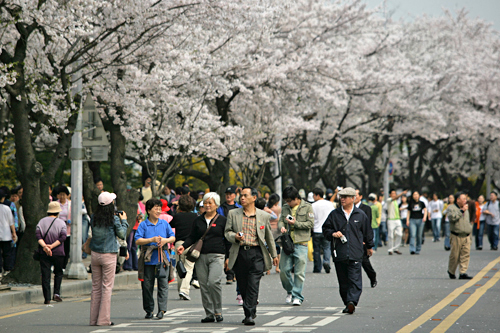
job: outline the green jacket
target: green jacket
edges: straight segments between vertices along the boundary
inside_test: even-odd
[[[372,211],[372,218],[371,225],[372,229],[378,228],[379,227],[378,223],[379,213],[378,206],[371,202],[368,203]]]
[[[314,226],[314,214],[313,209],[311,204],[303,200],[302,199],[296,213],[296,221],[294,225],[293,237],[294,243],[300,243],[309,241],[311,237],[311,230]],[[286,216],[292,215],[291,209],[288,204],[283,204],[282,210],[278,224],[278,231],[283,227],[290,231],[290,226],[286,220]]]
[[[463,213],[456,204],[448,206],[447,216],[449,220],[450,224],[450,231],[458,234],[459,236],[464,237],[470,235],[472,232],[472,225],[469,218],[469,212],[468,210]]]

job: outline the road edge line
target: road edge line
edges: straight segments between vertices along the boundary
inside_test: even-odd
[[[455,310],[449,315],[435,328],[430,333],[438,333],[445,332],[464,314],[477,303],[477,302],[486,292],[488,290],[496,284],[500,278],[500,270],[487,282],[482,286],[475,291],[462,305]]]
[[[33,310],[29,310],[21,312],[11,314],[2,316],[1,315],[0,320],[20,315],[31,313],[43,310],[41,309],[31,309]]]
[[[457,288],[442,300],[413,321],[404,327],[400,329],[397,333],[410,333],[429,320],[436,314],[449,304],[456,298],[464,292],[464,291],[478,282],[498,263],[500,262],[500,256],[489,263],[477,274],[467,283]]]

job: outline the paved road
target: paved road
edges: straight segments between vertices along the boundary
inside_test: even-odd
[[[204,317],[199,291],[191,289],[192,302],[178,300],[175,284],[171,284],[167,316],[162,320],[144,320],[140,288],[115,290],[112,302],[112,319],[116,325],[111,327],[88,327],[89,295],[73,298],[65,298],[64,302],[48,307],[41,304],[30,304],[0,312],[0,331],[17,332],[92,332],[96,333],[145,332],[312,332],[398,332],[494,332],[500,330],[500,284],[496,282],[500,277],[500,252],[487,250],[479,251],[472,250],[469,274],[477,276],[473,281],[450,280],[446,274],[448,253],[443,250],[443,243],[431,243],[427,242],[419,256],[410,256],[407,248],[403,248],[404,255],[387,256],[386,248],[380,248],[373,258],[372,263],[378,273],[378,287],[371,289],[365,274],[363,283],[365,287],[359,305],[354,315],[344,315],[340,313],[343,308],[339,295],[335,271],[330,274],[312,274],[312,263],[309,263],[304,292],[306,299],[301,307],[286,306],[284,300],[286,295],[281,286],[279,276],[274,273],[262,279],[256,327],[246,327],[242,325],[243,311],[236,303],[235,285],[223,285],[224,323],[201,324],[200,319]]]

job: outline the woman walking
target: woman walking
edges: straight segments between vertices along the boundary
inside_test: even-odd
[[[416,254],[420,254],[422,242],[422,233],[423,235],[425,217],[427,213],[427,209],[424,203],[420,199],[420,195],[418,191],[414,191],[409,203],[408,209],[409,213],[407,216],[407,225],[410,229],[410,254],[414,255]]]
[[[128,226],[126,213],[122,212],[116,217],[115,212],[114,201],[117,195],[107,192],[102,192],[98,198],[98,206],[91,220],[92,232],[92,238],[90,242],[92,275],[92,289],[91,298],[90,321],[90,326],[108,326],[113,324],[110,319],[110,314],[111,296],[114,283],[117,255],[119,251],[118,243],[116,237],[124,240]]]
[[[429,202],[428,210],[430,214],[432,226],[433,234],[433,242],[438,242],[440,239],[441,228],[442,212],[444,208],[443,201],[438,199],[437,193],[433,193],[432,201]]]
[[[407,243],[408,245],[409,232],[409,228],[406,222],[407,222],[408,208],[408,199],[406,195],[402,195],[404,196],[401,196],[401,202],[399,205],[401,222],[403,229],[402,246],[404,247]]]
[[[60,204],[61,210],[59,214],[59,218],[66,222],[67,235],[67,239],[64,243],[64,249],[65,255],[63,263],[63,269],[66,269],[67,264],[69,260],[70,253],[70,249],[71,221],[71,202],[69,198],[70,193],[68,188],[62,185],[57,188],[57,196],[59,204]]]
[[[42,218],[36,226],[36,235],[39,246],[38,251],[40,254],[40,264],[42,280],[42,288],[45,301],[44,304],[50,304],[51,296],[50,281],[51,283],[51,267],[54,266],[54,289],[53,300],[57,302],[61,302],[60,289],[63,276],[63,272],[62,268],[65,255],[64,250],[64,243],[66,239],[66,222],[58,217],[61,210],[59,202],[50,202],[48,206],[47,217]]]
[[[157,319],[162,319],[167,310],[168,290],[168,280],[170,265],[170,261],[167,244],[175,242],[175,236],[170,225],[166,220],[160,219],[162,212],[162,203],[159,199],[152,198],[147,201],[145,206],[148,217],[144,222],[140,223],[135,235],[135,241],[138,246],[141,246],[141,251],[138,263],[139,269],[138,274],[141,281],[143,304],[143,308],[146,313],[145,319],[152,319],[155,305],[153,293],[154,289],[155,279],[157,280],[158,295],[157,293],[158,308]],[[156,267],[159,262],[166,266],[165,276],[159,277],[156,276]]]
[[[181,255],[185,250],[195,243],[204,235],[203,245],[201,249],[201,254],[195,264],[197,275],[201,288],[202,303],[207,317],[201,320],[202,323],[219,322],[223,321],[222,310],[222,280],[226,249],[226,243],[224,239],[224,233],[226,222],[226,217],[217,214],[216,210],[220,205],[220,197],[216,192],[211,192],[204,195],[203,200],[203,206],[207,210],[204,214],[199,216],[194,220],[191,233],[184,243],[184,244],[177,248],[177,253]]]

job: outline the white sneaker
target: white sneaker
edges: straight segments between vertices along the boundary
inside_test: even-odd
[[[295,306],[300,306],[302,303],[300,299],[296,298],[294,299],[292,304]]]
[[[287,294],[285,301],[286,304],[291,304],[292,302],[292,294]]]
[[[191,300],[190,296],[183,292],[180,292],[179,295],[180,299],[183,300],[189,300],[187,301]]]
[[[193,280],[191,284],[194,288],[199,289],[200,289],[200,285],[198,281],[199,280]]]

